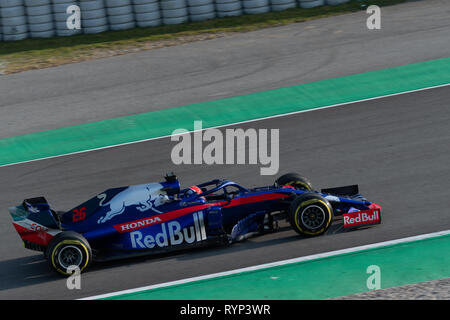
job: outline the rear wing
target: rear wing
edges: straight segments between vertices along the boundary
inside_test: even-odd
[[[13,225],[21,238],[26,248],[43,252],[50,241],[57,233],[61,232],[58,219],[55,212],[50,207],[45,198],[39,197],[40,198],[25,199],[21,205],[8,208],[8,210],[13,220]]]

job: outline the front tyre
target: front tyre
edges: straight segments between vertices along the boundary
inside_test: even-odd
[[[289,212],[289,221],[293,229],[299,234],[309,236],[317,236],[326,232],[331,224],[332,214],[333,210],[331,204],[322,195],[315,193],[305,193],[295,199],[291,204]]]
[[[46,253],[50,267],[57,272],[65,276],[70,276],[73,271],[72,267],[77,267],[82,272],[90,265],[92,258],[92,250],[87,240],[81,235],[75,232],[70,231],[66,231],[58,234],[51,240],[47,249]]]
[[[296,173],[288,173],[283,175],[276,180],[276,184],[280,186],[284,185],[288,185],[293,187],[298,190],[312,191],[313,189],[312,184],[304,177]]]

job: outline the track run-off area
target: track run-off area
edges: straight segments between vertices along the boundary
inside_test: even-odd
[[[162,256],[95,264],[90,271],[82,275],[83,290],[68,290],[65,281],[50,272],[42,255],[24,250],[6,215],[2,216],[2,227],[4,240],[3,253],[12,252],[18,257],[1,261],[3,289],[0,294],[5,297],[31,297],[39,290],[44,290],[45,298],[81,298],[122,290],[223,272],[278,261],[450,229],[450,219],[446,212],[450,201],[446,195],[449,187],[450,169],[447,164],[450,141],[448,122],[450,115],[446,102],[450,99],[449,86],[435,88],[353,103],[342,106],[249,122],[230,126],[244,128],[280,128],[280,167],[283,172],[298,171],[310,178],[315,186],[326,187],[359,183],[361,192],[368,198],[383,206],[382,224],[369,229],[347,232],[338,227],[330,229],[324,237],[302,238],[285,225],[280,232],[248,240],[229,247],[207,249]],[[176,171],[183,186],[193,185],[215,177],[227,178],[247,186],[268,185],[273,183],[275,177],[259,175],[259,167],[248,165],[172,165],[169,154],[174,143],[167,137],[105,149],[1,167],[2,178],[10,182],[2,187],[0,203],[5,207],[19,203],[26,197],[45,195],[55,209],[70,208],[97,193],[111,187],[155,181],[160,181],[165,172]],[[380,265],[384,285],[391,286],[436,279],[450,276],[448,268],[432,262],[446,262],[438,257],[444,245],[427,245],[431,242],[425,242],[430,256],[421,260],[422,245],[402,245],[387,250],[399,260],[392,260],[374,250],[371,254],[353,255],[345,258],[359,271],[348,269],[346,285],[327,292],[298,289],[296,297],[302,299],[326,298],[361,292],[366,287],[368,265]],[[321,261],[317,280],[324,273],[329,277],[337,276],[341,269],[328,265],[334,259]],[[398,267],[410,259],[416,261],[427,261],[426,266],[412,264],[402,272]],[[270,280],[282,279],[286,275],[276,272]],[[247,294],[246,298],[262,299],[267,296]],[[180,294],[195,298],[182,290]],[[309,264],[303,264],[301,268],[308,268]],[[334,272],[325,272],[331,267]]]
[[[247,300],[268,299],[272,300],[323,299],[339,297],[375,289],[398,287],[408,284],[450,277],[450,256],[441,253],[450,251],[450,230],[447,231],[412,237],[320,254],[282,261],[199,277],[90,297],[84,300],[106,299],[113,300],[234,300]]]
[[[182,128],[193,131],[194,121],[203,120],[203,128],[219,127],[280,116],[285,116],[316,109],[334,107],[341,105],[423,90],[429,88],[450,85],[450,57],[420,63],[316,82],[225,99],[117,118],[20,136],[0,139],[0,166],[72,154],[150,140],[170,136],[175,129]]]

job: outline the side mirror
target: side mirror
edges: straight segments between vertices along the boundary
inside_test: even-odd
[[[226,202],[227,201],[226,205],[230,204],[233,198],[234,198],[234,194],[229,194],[227,193],[225,197]]]

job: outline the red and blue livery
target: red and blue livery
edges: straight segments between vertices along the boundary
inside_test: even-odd
[[[306,236],[317,236],[326,232],[335,217],[342,217],[343,227],[349,229],[381,223],[381,206],[366,200],[359,192],[357,185],[326,189],[316,191],[307,179],[295,173],[289,173],[282,176],[271,186],[247,188],[231,181],[218,179],[182,189],[176,176],[172,174],[166,175],[165,181],[111,189],[105,191],[67,212],[59,212],[52,209],[44,197],[25,199],[21,205],[9,208],[13,223],[26,248],[43,252],[51,268],[64,275],[69,275],[77,268],[81,271],[86,270],[92,261],[101,261],[197,247],[228,244],[243,240],[251,236],[277,231],[279,220],[286,220],[298,234]]]

